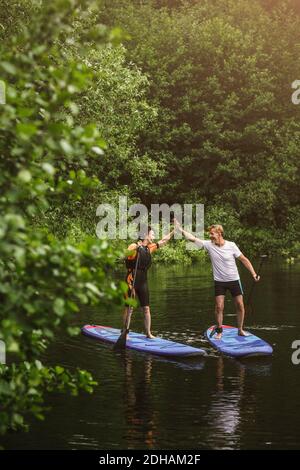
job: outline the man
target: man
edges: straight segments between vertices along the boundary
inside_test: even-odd
[[[151,227],[149,226],[146,233],[141,237],[137,243],[133,243],[128,246],[128,251],[133,251],[133,253],[127,257],[126,262],[127,270],[126,281],[128,285],[128,291],[127,296],[134,297],[137,295],[139,302],[144,314],[144,321],[146,336],[152,340],[154,337],[151,332],[151,316],[149,302],[149,294],[147,278],[147,272],[151,264],[151,254],[159,248],[165,245],[172,237],[174,233],[174,230],[164,237],[159,242],[154,243],[155,234]],[[124,311],[124,322],[123,331],[128,328],[132,313],[132,307],[126,307]],[[137,255],[139,255],[136,273],[135,282],[134,281],[134,276],[137,259]]]
[[[208,253],[212,263],[215,288],[215,306],[216,326],[215,331],[216,335],[216,339],[221,339],[223,330],[222,330],[224,306],[225,295],[227,290],[229,290],[234,300],[237,314],[238,334],[242,336],[247,336],[247,334],[243,329],[245,311],[243,299],[243,291],[238,270],[236,264],[235,260],[239,259],[250,272],[255,281],[259,281],[260,277],[256,273],[249,259],[244,256],[234,242],[228,241],[223,238],[224,233],[222,225],[212,225],[209,229],[210,241],[197,238],[182,228],[177,220],[175,220],[175,227],[189,240],[193,242],[198,246],[205,249]]]

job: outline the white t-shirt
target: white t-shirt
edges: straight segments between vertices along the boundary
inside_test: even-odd
[[[236,265],[235,258],[239,257],[242,253],[234,242],[229,241],[225,240],[225,244],[222,246],[218,246],[213,243],[209,240],[201,240],[201,244],[196,242],[197,246],[202,246],[208,253],[210,257],[212,263],[214,280],[217,281],[226,282],[238,280],[240,279],[239,273]]]

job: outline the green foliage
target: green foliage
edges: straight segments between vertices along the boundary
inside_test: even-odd
[[[300,19],[293,10],[295,1],[275,2],[239,0],[188,2],[160,2],[148,0],[137,5],[133,2],[118,2],[118,9],[106,2],[105,18],[109,16],[129,32],[131,39],[127,44],[127,61],[135,63],[149,77],[150,87],[147,99],[157,107],[158,119],[152,122],[141,136],[139,142],[140,149],[161,166],[161,172],[149,186],[148,191],[136,192],[147,205],[158,199],[168,202],[203,202],[209,211],[212,206],[232,208],[241,224],[248,230],[256,228],[267,233],[270,229],[277,236],[279,245],[288,221],[290,208],[299,205],[299,143],[300,131],[299,108],[291,103],[292,83],[299,75],[298,45],[299,41]]]
[[[43,420],[46,409],[43,403],[43,392],[67,392],[76,397],[80,389],[90,393],[97,384],[88,372],[78,369],[75,373],[71,373],[61,366],[49,367],[45,367],[40,361],[36,360],[33,362],[25,362],[8,366],[0,365],[0,392],[1,398],[0,421],[0,434],[4,434],[8,428],[15,431],[21,428],[27,429],[24,413],[30,411],[31,414],[38,419]],[[6,410],[10,410],[9,414]]]
[[[0,119],[0,294],[1,302],[0,325],[0,338],[5,342],[9,366],[0,366],[1,433],[24,426],[29,413],[42,419],[44,391],[66,391],[75,394],[81,389],[90,392],[96,384],[88,373],[83,371],[69,372],[59,365],[45,367],[38,360],[58,331],[64,330],[71,335],[78,334],[79,329],[74,320],[81,304],[98,305],[105,303],[123,304],[124,285],[115,283],[111,276],[117,252],[105,242],[91,237],[81,237],[81,241],[58,240],[42,222],[52,210],[56,211],[61,205],[74,204],[101,184],[90,169],[94,160],[101,158],[106,145],[97,123],[89,122],[82,123],[77,120],[77,99],[93,82],[93,69],[74,57],[67,57],[63,47],[85,2],[72,0],[52,2],[31,2],[36,15],[28,16],[30,1],[24,5],[23,28],[16,34],[9,17],[4,26],[9,34],[2,45],[2,52],[0,65],[1,77],[7,84],[7,105],[2,105]],[[20,2],[14,2],[7,13],[17,12]],[[76,34],[73,38],[72,47],[76,46]],[[99,48],[104,38],[100,35]],[[80,47],[85,47],[81,40]]]
[[[84,167],[85,173],[93,183],[84,187],[80,180],[80,198],[74,198],[74,186],[78,177],[74,167],[74,158],[72,162],[72,169],[65,184],[64,192],[68,187],[74,199],[63,201],[59,200],[59,205],[52,200],[51,211],[46,212],[44,219],[38,219],[38,223],[47,224],[52,232],[64,237],[74,223],[86,233],[95,234],[95,214],[97,206],[104,202],[116,202],[120,193],[130,198],[134,187],[137,203],[141,198],[136,194],[147,194],[152,183],[161,172],[161,165],[146,154],[141,152],[137,145],[138,138],[156,117],[156,108],[147,102],[146,97],[149,86],[148,80],[134,64],[125,64],[125,48],[120,42],[129,38],[126,33],[115,26],[108,34],[112,43],[119,43],[114,47],[109,43],[100,47],[94,37],[94,30],[105,32],[107,28],[97,18],[97,13],[101,8],[101,2],[98,10],[96,2],[96,8],[85,8],[72,22],[72,40],[59,37],[59,47],[68,63],[77,63],[79,58],[83,68],[90,74],[84,93],[74,95],[70,107],[74,123],[84,127],[91,122],[97,122],[97,129],[101,134],[101,139],[91,148],[94,158],[89,160],[88,165],[84,162],[78,165]],[[82,40],[88,41],[88,47],[82,48]]]
[[[193,263],[193,262],[202,261],[205,259],[205,254],[204,250],[198,249],[187,249],[187,241],[183,240],[176,240],[178,241],[172,242],[156,252],[153,257],[154,264],[159,263],[163,263],[171,265],[178,264],[185,265],[189,265]]]
[[[125,50],[123,46],[112,48],[108,46],[101,51],[91,49],[85,60],[93,70],[95,79],[84,98],[79,104],[79,114],[82,121],[97,121],[102,134],[109,144],[101,159],[101,166],[95,161],[93,168],[101,180],[111,187],[134,186],[136,193],[141,193],[145,190],[144,183],[150,184],[152,175],[156,176],[158,169],[158,164],[148,159],[147,155],[139,156],[136,150],[136,139],[156,116],[155,109],[150,107],[145,98],[148,87],[148,80],[135,66],[125,67]]]

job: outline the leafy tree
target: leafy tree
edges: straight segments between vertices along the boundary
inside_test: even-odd
[[[156,8],[156,2],[142,2],[139,7],[130,2],[113,11],[113,19],[131,34],[131,40],[127,44],[127,60],[136,64],[149,77],[149,99],[157,108],[158,117],[140,136],[139,145],[140,151],[159,163],[162,169],[147,193],[138,194],[147,205],[158,198],[167,202],[203,202],[208,206],[230,206],[236,212],[241,223],[248,227],[259,227],[263,230],[284,230],[294,208],[299,206],[299,134],[300,128],[298,108],[291,103],[292,83],[299,75],[298,47],[300,24],[291,1],[280,2],[267,10],[265,2],[241,0],[212,1],[205,0],[194,3],[186,2],[174,9]]]

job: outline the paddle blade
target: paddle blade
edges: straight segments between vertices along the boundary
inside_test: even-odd
[[[216,332],[216,328],[214,327],[210,333],[209,338],[210,336],[210,338],[214,336]]]
[[[120,335],[117,341],[114,345],[113,349],[115,350],[119,350],[127,348],[126,347],[126,339],[128,331],[129,330],[124,329]]]

